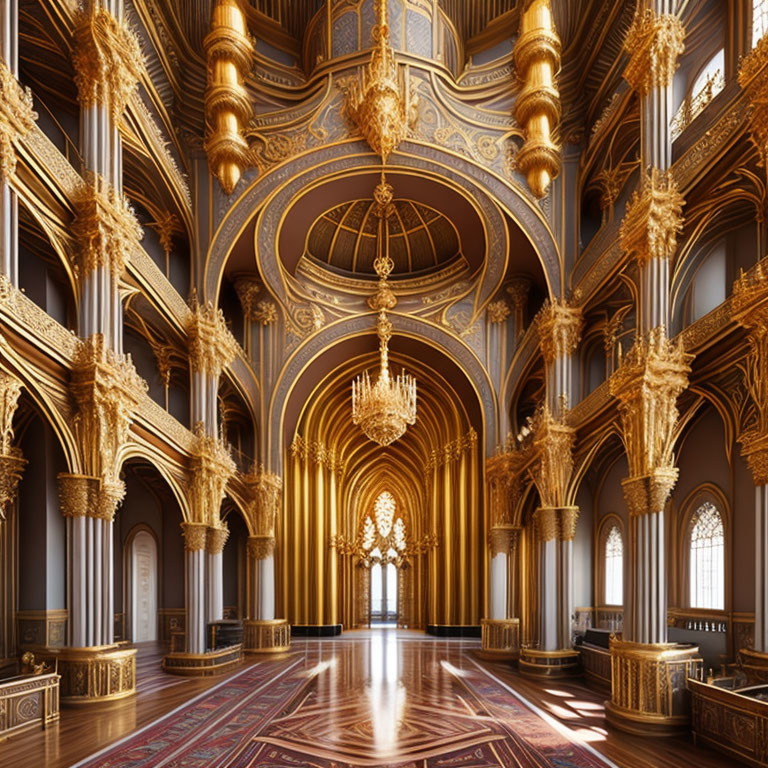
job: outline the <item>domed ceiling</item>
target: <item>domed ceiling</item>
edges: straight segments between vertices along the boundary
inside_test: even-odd
[[[367,277],[375,275],[373,265],[377,249],[379,218],[375,215],[373,199],[362,199],[343,203],[328,210],[316,219],[309,230],[304,255],[316,262],[347,274]],[[459,259],[463,260],[460,239],[455,227],[443,214],[422,203],[405,199],[394,200],[394,211],[387,222],[389,234],[389,253],[394,262],[393,276],[422,274],[448,265]]]

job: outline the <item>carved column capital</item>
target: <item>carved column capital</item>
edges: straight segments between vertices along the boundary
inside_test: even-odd
[[[565,505],[573,466],[572,450],[575,437],[573,429],[554,417],[547,406],[543,406],[536,415],[533,424],[533,445],[539,457],[534,472],[534,480],[543,507],[557,508]]]
[[[219,513],[227,482],[235,474],[236,467],[228,449],[218,438],[204,434],[202,425],[198,424],[196,428],[196,442],[192,457],[189,487],[189,501],[193,520],[197,523],[220,528]]]
[[[229,528],[223,523],[216,526],[210,526],[207,528],[206,541],[206,550],[208,554],[217,555],[222,553],[227,540],[229,536]]]
[[[537,540],[541,542],[546,542],[557,538],[558,532],[557,507],[539,507],[535,512],[533,518]]]
[[[214,308],[210,301],[203,305],[197,303],[195,296],[191,303],[192,315],[187,327],[189,342],[189,351],[190,367],[193,372],[219,376],[224,368],[234,360],[238,351],[238,345],[228,328],[221,309]]]
[[[275,536],[256,535],[248,537],[247,546],[247,550],[249,557],[255,560],[263,560],[273,556],[275,549]]]
[[[678,63],[678,59],[685,49],[685,29],[679,18],[671,14],[656,14],[653,9],[638,10],[624,42],[625,49],[630,55],[630,59],[625,69],[624,76],[632,88],[645,95],[655,87],[663,88],[671,85]]]
[[[63,516],[72,518],[85,517],[105,520],[109,522],[113,521],[117,508],[124,497],[125,491],[124,483],[119,480],[105,481],[100,477],[78,474],[62,473],[57,476],[59,503]]]
[[[208,527],[205,523],[191,522],[182,522],[181,526],[183,533],[185,544],[185,550],[191,552],[202,551],[206,549],[208,537]]]
[[[537,314],[536,323],[538,328],[540,349],[546,363],[552,363],[559,357],[568,356],[574,352],[580,340],[583,321],[581,309],[570,305],[566,300],[556,298],[552,300],[547,300]]]
[[[75,71],[75,80],[81,105],[86,108],[95,105],[107,105],[114,122],[120,121],[125,106],[135,90],[143,68],[143,55],[137,37],[124,21],[118,19],[99,3],[91,3],[89,10],[80,12],[76,18],[73,33],[73,44],[72,59]]]
[[[251,529],[255,535],[264,536],[274,536],[276,521],[281,509],[282,499],[282,480],[278,475],[265,471],[262,465],[255,465],[250,473],[242,478],[249,491],[249,501],[247,512]]]
[[[510,306],[502,299],[498,300],[490,303],[487,308],[487,316],[489,321],[494,324],[503,324],[511,314]]]
[[[651,513],[660,513],[665,509],[666,503],[676,483],[678,476],[678,469],[674,467],[665,467],[657,469],[648,475],[628,477],[622,481],[622,489],[630,516],[640,516]]]
[[[654,259],[669,259],[674,255],[677,245],[677,236],[682,230],[683,220],[682,211],[684,199],[679,192],[672,172],[651,168],[649,173],[644,175],[639,189],[634,192],[627,207],[625,216],[620,227],[620,246],[623,252],[642,266]]]
[[[516,550],[519,538],[520,529],[516,527],[506,525],[492,527],[489,533],[489,544],[491,557],[501,554],[513,555]]]
[[[15,173],[17,158],[14,144],[29,133],[34,126],[37,116],[33,109],[33,101],[31,91],[22,87],[9,68],[4,59],[0,57],[0,179],[7,179]]]

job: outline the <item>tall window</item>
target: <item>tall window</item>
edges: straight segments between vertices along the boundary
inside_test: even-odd
[[[724,541],[724,529],[722,519],[716,507],[710,502],[705,502],[698,509],[693,517],[690,540],[690,605],[695,608],[716,609],[724,610],[724,556],[725,552]]]
[[[759,41],[768,31],[768,0],[753,0],[752,5],[752,47],[755,47]]]
[[[614,524],[610,529],[605,541],[605,605],[623,605],[623,540],[618,527]]]

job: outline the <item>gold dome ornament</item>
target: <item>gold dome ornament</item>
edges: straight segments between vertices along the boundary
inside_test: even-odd
[[[360,375],[352,384],[352,398],[353,420],[368,438],[385,447],[403,436],[408,426],[415,423],[417,407],[415,378],[404,372],[393,379],[390,375],[388,357],[388,345],[392,335],[392,325],[387,316],[387,310],[392,310],[398,301],[388,283],[388,278],[395,266],[389,254],[388,220],[394,210],[392,186],[387,183],[382,171],[382,178],[374,193],[379,224],[378,253],[373,265],[379,280],[376,293],[368,300],[371,308],[378,311],[377,327],[380,355],[380,372],[374,384],[368,371]]]

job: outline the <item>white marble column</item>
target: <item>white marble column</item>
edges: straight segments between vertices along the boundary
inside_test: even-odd
[[[265,535],[249,536],[247,548],[248,560],[249,595],[248,618],[257,621],[270,621],[275,619],[275,574],[274,553],[275,541],[273,536]]]
[[[214,527],[208,527],[206,546],[206,560],[208,576],[206,588],[206,619],[208,623],[222,620],[224,615],[223,592],[223,549],[229,533],[225,524]]]
[[[206,550],[207,528],[204,524],[194,523],[183,523],[182,527],[185,540],[185,596],[186,618],[186,652],[195,654],[204,653],[206,649],[206,593],[205,589],[206,577]]]

